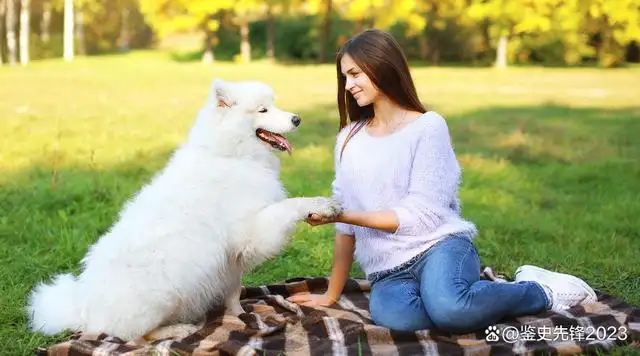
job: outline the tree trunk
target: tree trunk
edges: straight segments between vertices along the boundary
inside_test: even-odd
[[[432,3],[432,8],[428,16],[427,23],[427,44],[428,44],[431,62],[436,66],[440,64],[441,53],[440,48],[440,32],[441,30],[436,27],[435,23],[439,16],[438,11],[438,7],[436,3]]]
[[[508,38],[505,34],[501,35],[498,41],[497,53],[496,56],[495,67],[498,68],[503,69],[507,67],[507,60]]]
[[[7,51],[8,63],[11,65],[15,65],[17,61],[16,49],[16,35],[15,31],[16,21],[16,8],[14,0],[6,0],[6,29]]]
[[[427,36],[428,36],[426,32],[424,32],[420,35],[419,40],[419,47],[420,59],[422,60],[426,60],[428,56],[429,45]]]
[[[50,0],[45,0],[42,5],[42,17],[40,26],[41,34],[40,32],[41,41],[44,43],[48,43],[50,40],[50,32],[52,12],[52,5]]]
[[[484,20],[481,25],[481,30],[483,47],[483,51],[481,56],[481,60],[483,60],[483,61],[487,59],[487,53],[490,53],[492,45],[492,41],[490,33],[490,21],[488,20]]]
[[[5,0],[0,0],[0,65],[4,64],[3,63],[4,45],[4,41],[3,39],[5,35],[4,32],[4,24],[5,8],[6,10],[5,4]]]
[[[320,39],[320,47],[318,55],[318,63],[326,63],[326,52],[328,44],[330,32],[331,32],[331,20],[332,4],[332,0],[324,0],[325,6],[324,18],[321,30]]]
[[[86,47],[84,35],[84,9],[78,6],[75,15],[75,32],[77,47],[77,53],[82,56],[86,55]]]
[[[272,11],[272,4],[269,2],[267,12],[267,42],[266,44],[267,52],[266,54],[268,59],[273,60],[275,57],[275,18]]]
[[[75,51],[74,50],[74,5],[73,0],[64,0],[64,26],[63,33],[64,31],[63,40],[63,55],[65,61],[69,61],[73,60]]]
[[[120,52],[128,52],[130,47],[129,38],[129,18],[130,10],[124,6],[121,13],[121,21],[119,41],[120,45]]]
[[[249,36],[249,25],[248,21],[242,20],[240,25],[241,41],[241,58],[242,62],[247,63],[251,61],[251,48]]]
[[[431,60],[435,66],[440,65],[441,57],[440,44],[439,37],[438,33],[434,33],[431,39]]]
[[[213,49],[212,47],[213,33],[209,27],[208,20],[205,20],[203,27],[204,36],[203,43],[203,48],[204,52],[203,53],[202,62],[208,64],[214,62],[215,60]]]
[[[20,45],[20,63],[23,65],[27,65],[29,61],[29,48],[30,26],[30,0],[21,0],[20,23],[20,37],[19,41]]]

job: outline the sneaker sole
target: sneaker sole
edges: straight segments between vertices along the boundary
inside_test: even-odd
[[[581,279],[577,277],[570,275],[558,272],[550,271],[536,266],[530,265],[523,265],[516,270],[515,275],[521,272],[523,268],[530,270],[534,274],[538,276],[550,275],[559,275],[570,279],[576,284],[582,287],[587,291],[588,297],[583,300],[583,302],[589,300],[596,302],[598,299],[597,295],[593,289]]]

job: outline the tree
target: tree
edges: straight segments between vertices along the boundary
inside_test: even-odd
[[[0,0],[0,65],[4,64],[3,63],[3,49],[4,45],[3,34],[4,24],[1,19],[4,19],[6,9],[5,4],[5,0]]]
[[[69,61],[73,60],[75,52],[74,47],[74,0],[64,0],[64,22],[63,33],[64,31],[63,40],[63,57],[65,61]]]
[[[251,62],[251,46],[249,34],[249,24],[257,19],[262,18],[269,6],[263,6],[268,4],[261,0],[236,0],[233,7],[233,18],[232,22],[240,28],[241,41],[240,48],[240,57],[242,62]]]
[[[20,47],[20,63],[23,65],[27,65],[29,61],[29,39],[31,31],[30,30],[30,0],[21,0],[20,23],[20,37],[19,41]]]
[[[43,43],[48,43],[50,39],[50,32],[52,13],[52,0],[44,0],[42,3],[42,16],[40,26],[40,38]]]
[[[16,8],[14,0],[6,0],[6,11],[5,15],[6,25],[6,31],[7,51],[8,63],[11,65],[15,65],[17,61],[16,46],[16,36],[15,32],[16,20]]]
[[[579,2],[584,21],[582,30],[590,36],[595,49],[598,62],[605,67],[612,67],[618,65],[624,61],[624,55],[625,47],[629,45],[632,41],[640,41],[640,0],[592,0],[587,3]]]
[[[74,41],[76,45],[76,50],[77,54],[83,56],[87,54],[85,39],[85,17],[87,4],[87,0],[73,0],[76,2],[74,6],[74,31],[75,37]]]
[[[184,32],[192,32],[197,31],[203,33],[203,46],[204,50],[203,61],[208,62],[214,60],[213,48],[216,36],[215,35],[220,22],[217,17],[222,11],[231,9],[234,4],[233,0],[140,0],[140,9],[148,22],[154,29],[158,37],[162,39],[172,34]]]
[[[468,9],[468,14],[473,18],[479,21],[484,20],[488,20],[490,34],[493,39],[497,39],[497,46],[495,66],[499,68],[506,68],[508,60],[508,48],[509,42],[513,37],[524,33],[531,34],[541,31],[548,31],[551,27],[551,18],[541,9],[552,8],[561,0],[536,0],[524,2],[505,0],[473,0],[472,4]]]
[[[276,16],[281,16],[291,14],[298,11],[305,0],[267,0],[263,3],[266,7],[266,21],[267,25],[266,38],[266,57],[272,60],[275,58],[276,20]]]
[[[318,63],[325,63],[327,58],[326,51],[328,46],[329,36],[331,32],[331,27],[332,25],[331,20],[333,0],[324,0],[324,5],[321,12],[323,17],[322,23],[320,31],[320,47],[318,55]]]

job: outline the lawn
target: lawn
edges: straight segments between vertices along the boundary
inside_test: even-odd
[[[140,53],[132,55],[82,59],[70,64],[60,61],[36,62],[26,68],[0,67],[0,288],[0,344],[7,355],[29,354],[36,348],[61,339],[29,334],[23,309],[26,295],[35,282],[61,271],[77,271],[79,261],[93,241],[110,226],[121,205],[164,164],[172,149],[183,139],[204,99],[212,78],[265,80],[275,88],[281,108],[300,113],[304,123],[292,137],[293,156],[282,155],[282,178],[291,195],[329,195],[332,176],[332,150],[338,125],[334,66],[278,66],[262,62],[243,66],[224,64],[177,63],[157,54]],[[480,231],[477,241],[483,263],[509,274],[520,264],[534,264],[579,275],[595,287],[640,306],[640,224],[640,107],[637,87],[640,69],[619,70],[514,68],[501,72],[490,69],[413,67],[415,78],[422,100],[447,118],[455,147],[465,175],[460,193],[464,216],[477,224]],[[282,254],[258,268],[245,278],[247,284],[273,283],[290,277],[328,275],[331,264],[333,227],[311,227],[301,223],[294,239]],[[353,277],[361,277],[360,270],[354,265]]]

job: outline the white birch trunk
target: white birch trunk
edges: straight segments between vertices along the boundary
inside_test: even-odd
[[[498,42],[498,46],[497,51],[495,65],[498,68],[503,69],[507,67],[507,63],[508,37],[505,35],[501,35]]]
[[[251,61],[251,47],[249,37],[249,26],[248,21],[243,20],[240,27],[241,37],[241,56],[242,62],[247,63]]]
[[[29,49],[30,27],[30,0],[21,0],[20,23],[20,36],[19,40],[20,48],[20,63],[23,65],[27,65],[29,61]]]
[[[64,0],[64,14],[63,55],[65,61],[69,61],[73,60],[74,56],[74,5],[73,0]]]

